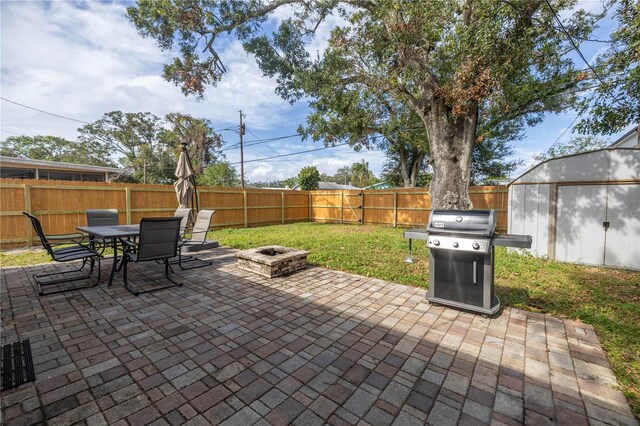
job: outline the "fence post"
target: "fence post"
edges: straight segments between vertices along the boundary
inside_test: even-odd
[[[24,183],[23,187],[24,205],[25,211],[31,214],[32,213],[31,198],[31,186]],[[31,248],[33,244],[33,229],[30,223],[26,228],[27,248]]]
[[[281,223],[284,224],[285,222],[285,195],[283,190],[281,193]]]
[[[394,190],[394,209],[393,226],[396,227],[397,227],[397,208],[398,194],[397,190]]]
[[[313,222],[312,213],[312,194],[310,190],[308,193],[308,220],[309,222]]]
[[[344,222],[344,190],[341,190],[340,193],[341,198],[340,201],[340,223],[343,224]]]
[[[125,204],[126,218],[127,224],[131,224],[132,222],[131,200],[131,188],[127,186],[126,188],[125,186]]]
[[[244,220],[244,227],[247,228],[248,228],[248,206],[247,191],[243,191],[243,200]]]
[[[361,200],[360,205],[361,213],[361,217],[359,221],[362,224],[364,224],[365,216],[365,212],[364,195],[364,191],[361,190],[360,195]]]

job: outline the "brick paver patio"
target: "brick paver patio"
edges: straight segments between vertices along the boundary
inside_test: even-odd
[[[28,276],[44,267],[2,269],[2,343],[28,338],[32,344],[37,380],[2,394],[2,419],[5,424],[114,424],[118,425],[169,424],[300,424],[443,425],[454,424],[636,424],[591,326],[510,308],[494,319],[427,304],[423,290],[316,267],[282,278],[267,279],[237,269],[232,249],[221,248],[208,253],[215,265],[178,274],[185,287],[135,297],[122,288],[121,282],[59,295],[38,297]],[[151,266],[136,264],[137,284],[154,285],[140,280],[140,274]]]

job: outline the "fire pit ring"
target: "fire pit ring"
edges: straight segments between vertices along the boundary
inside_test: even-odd
[[[235,256],[238,260],[238,267],[243,270],[249,271],[268,278],[272,278],[290,274],[307,267],[307,257],[310,252],[293,248],[278,246],[266,246],[238,252]]]

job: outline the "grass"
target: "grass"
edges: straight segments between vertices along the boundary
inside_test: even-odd
[[[621,387],[627,398],[636,417],[640,417],[640,272],[636,272],[561,263],[526,255],[516,255],[498,247],[495,272],[496,291],[504,305],[582,321],[594,327],[609,358]],[[414,264],[404,263],[407,253],[408,241],[402,238],[402,229],[368,225],[356,226],[309,223],[288,225],[245,229],[227,229],[215,231],[215,237],[221,244],[240,249],[276,244],[310,250],[309,261],[317,265],[412,286],[426,288],[428,281],[428,251],[423,242],[414,242]],[[0,253],[0,263],[3,267],[41,263],[49,260],[41,251],[28,251],[14,254]]]

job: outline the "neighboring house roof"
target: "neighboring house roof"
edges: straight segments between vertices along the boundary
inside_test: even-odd
[[[361,188],[351,185],[345,185],[332,182],[325,182],[321,181],[320,183],[319,181],[319,189],[330,189],[351,190],[356,190],[361,189]]]
[[[363,188],[361,188],[366,190],[369,189],[388,189],[395,188],[393,187],[395,186],[388,182],[379,182],[377,183]]]
[[[42,168],[60,170],[84,172],[107,173],[119,174],[120,175],[126,173],[126,169],[98,166],[60,162],[44,160],[36,160],[25,158],[21,158],[4,156],[0,156],[0,164],[4,167],[21,167]]]
[[[624,134],[610,145],[608,148],[618,148],[625,147],[629,148],[640,147],[640,144],[638,140],[638,125]]]
[[[291,190],[291,188],[281,187],[276,187],[258,186],[257,186],[249,184],[245,186],[247,187],[245,188],[265,189],[266,190]]]
[[[318,181],[319,188],[317,189],[334,190],[358,190],[362,189],[362,188],[351,185],[344,185],[331,182],[320,181],[319,183]],[[299,184],[296,184],[292,189],[297,190],[295,189],[299,189]]]

